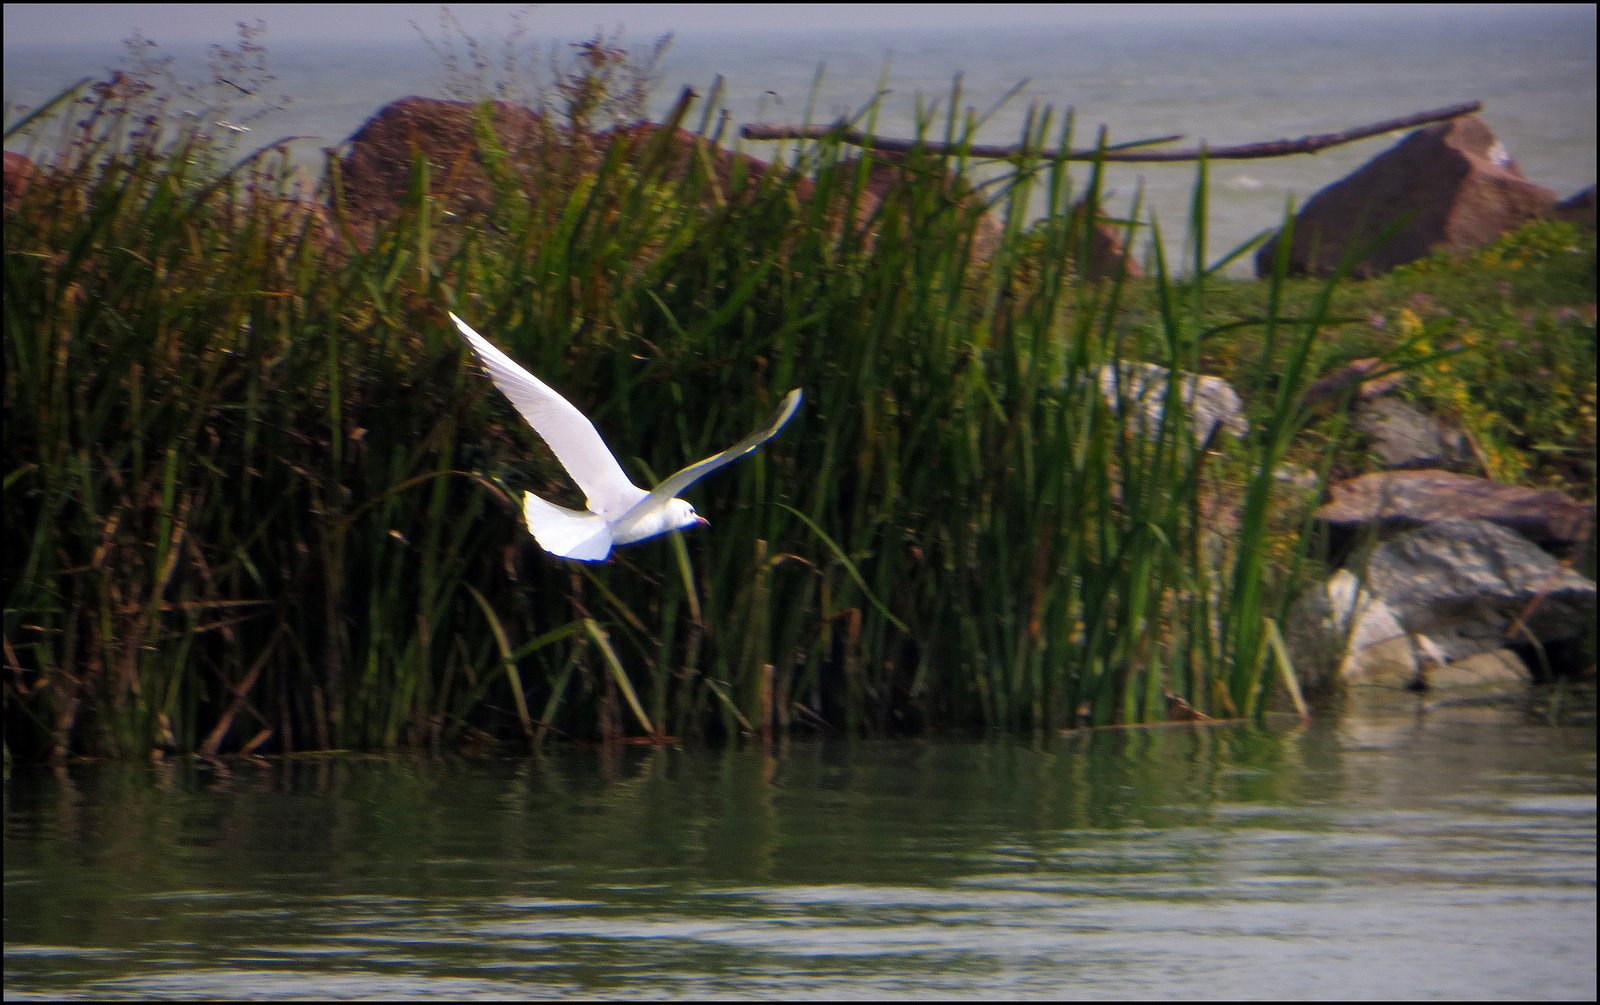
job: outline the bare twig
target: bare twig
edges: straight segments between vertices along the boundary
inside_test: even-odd
[[[1025,146],[957,145],[913,140],[881,138],[837,124],[829,126],[805,126],[786,124],[753,124],[742,126],[741,134],[746,140],[819,139],[835,137],[845,143],[884,152],[903,153],[920,147],[930,154],[962,153],[978,159],[1013,159],[1028,154],[1048,159],[1083,160],[1103,159],[1108,162],[1176,162],[1197,160],[1203,155],[1200,149],[1155,151],[1126,149],[1174,141],[1182,137],[1167,137],[1108,147],[1104,153],[1094,150],[1067,151],[1064,155],[1052,150],[1030,151]],[[1452,119],[1481,111],[1481,102],[1473,101],[1338,132],[1228,147],[1208,148],[1203,153],[1208,159],[1259,159],[1311,153],[1375,135]]]

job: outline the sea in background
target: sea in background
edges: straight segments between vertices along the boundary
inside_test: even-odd
[[[1519,10],[1375,11],[1294,22],[1049,26],[1036,29],[905,28],[891,31],[679,32],[665,59],[651,111],[658,118],[685,85],[706,96],[719,74],[730,125],[803,119],[824,122],[855,113],[888,78],[876,131],[885,137],[910,135],[920,103],[948,109],[955,77],[961,76],[961,104],[985,112],[1018,83],[1027,83],[989,118],[977,138],[986,144],[1015,142],[1031,103],[1076,110],[1074,145],[1090,145],[1102,123],[1113,143],[1174,134],[1220,146],[1332,132],[1474,99],[1484,102],[1484,117],[1529,178],[1567,198],[1596,179],[1596,11],[1592,5]],[[296,144],[296,159],[319,177],[324,147],[344,141],[383,104],[405,95],[443,95],[440,61],[422,42],[369,46],[275,42],[265,34],[278,89],[292,100],[288,107],[252,122],[241,151],[286,135],[315,137]],[[1300,202],[1394,144],[1390,134],[1310,155],[1214,165],[1208,260],[1278,222],[1289,197]],[[82,76],[102,74],[121,58],[118,47],[7,46],[3,74],[7,122]],[[1116,166],[1109,173],[1112,209],[1125,210],[1138,190],[1161,222],[1169,261],[1178,262],[1194,176],[1193,164]],[[544,39],[524,55],[528,83],[548,79],[549,51],[571,41]],[[204,46],[169,49],[191,73],[202,65]],[[751,143],[744,149],[765,160],[784,155],[778,143]],[[648,52],[653,37],[634,32],[623,41],[637,53]],[[483,37],[488,53],[499,59],[501,40]],[[444,40],[436,25],[423,25],[437,43]]]

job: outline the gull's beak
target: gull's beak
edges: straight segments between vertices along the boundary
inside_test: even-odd
[[[700,525],[709,526],[709,521],[702,516],[696,514],[694,522],[695,525]]]

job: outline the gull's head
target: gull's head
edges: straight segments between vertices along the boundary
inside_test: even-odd
[[[667,503],[664,509],[664,518],[665,529],[675,530],[694,525],[704,525],[710,522],[700,516],[688,502],[680,498],[674,498]]]

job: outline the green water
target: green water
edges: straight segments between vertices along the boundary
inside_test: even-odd
[[[558,750],[541,759],[321,757],[253,761],[90,764],[13,770],[5,785],[5,997],[491,997],[828,996],[1345,998],[1398,996],[1592,998],[1595,992],[1595,744],[1592,726],[1549,728],[1500,709],[1397,710],[1376,716],[1322,719],[1301,732],[1224,727],[1113,731],[1054,740],[807,742],[738,750]]]

